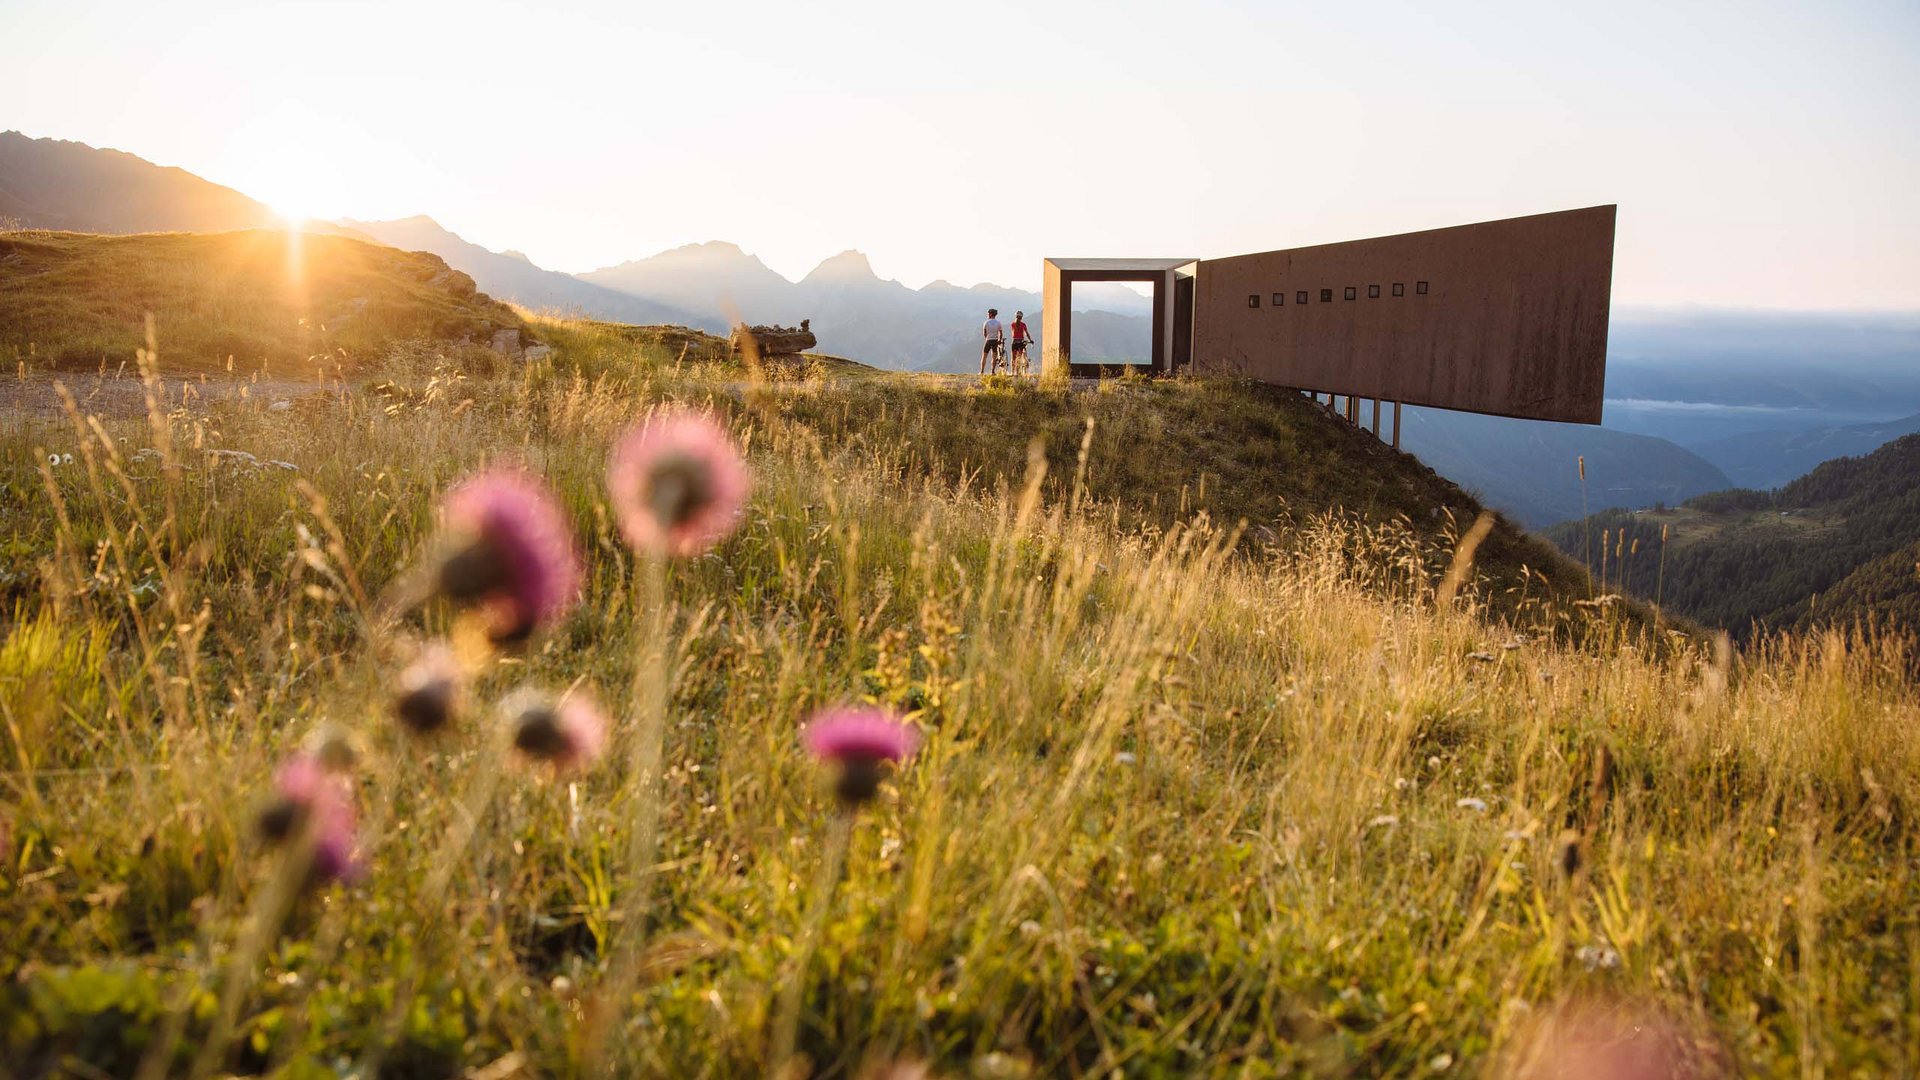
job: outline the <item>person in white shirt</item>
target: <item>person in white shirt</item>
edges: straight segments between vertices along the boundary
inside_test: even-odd
[[[981,372],[983,376],[988,373],[990,362],[994,372],[998,371],[1002,363],[1004,340],[1004,327],[997,317],[997,309],[989,309],[987,319],[983,325],[983,345],[981,363]]]

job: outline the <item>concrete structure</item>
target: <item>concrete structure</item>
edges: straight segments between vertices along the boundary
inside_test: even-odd
[[[1243,376],[1312,393],[1344,396],[1348,418],[1359,422],[1359,398],[1373,399],[1376,431],[1381,400],[1395,403],[1396,426],[1401,403],[1545,420],[1598,424],[1602,414],[1615,214],[1611,205],[1378,238],[1207,260],[1046,260],[1044,361],[1071,363],[1071,282],[1081,280],[1153,280],[1156,285],[1154,371]]]
[[[1049,258],[1043,264],[1044,289],[1041,352],[1043,371],[1071,360],[1072,285],[1079,281],[1134,281],[1151,283],[1154,291],[1151,362],[1145,367],[1166,372],[1188,362],[1192,335],[1192,306],[1195,259],[1053,259]],[[1129,365],[1073,364],[1074,374],[1089,375]]]

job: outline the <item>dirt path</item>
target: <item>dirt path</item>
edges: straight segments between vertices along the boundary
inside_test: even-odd
[[[146,414],[145,389],[139,378],[128,375],[103,376],[92,373],[31,374],[0,378],[0,423],[31,423],[65,416],[65,409],[56,387],[64,385],[84,413],[105,418],[139,418]],[[203,407],[215,401],[242,400],[266,408],[301,397],[341,389],[344,384],[298,379],[197,377],[193,378],[161,378],[159,385],[162,409]]]

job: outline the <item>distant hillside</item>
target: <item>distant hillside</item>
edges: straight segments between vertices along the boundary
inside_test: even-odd
[[[371,222],[347,220],[338,223],[400,250],[430,252],[444,259],[449,266],[472,277],[487,294],[536,310],[551,310],[634,324],[683,324],[711,330],[725,329],[725,323],[699,318],[670,305],[591,284],[569,274],[543,269],[518,253],[499,253],[466,241],[424,214],[404,219]]]
[[[1895,439],[1920,432],[1920,414],[1889,421],[1820,428],[1804,431],[1763,431],[1732,436],[1695,445],[1692,449],[1724,470],[1735,485],[1747,488],[1766,489],[1776,488],[1805,474],[1821,463],[1841,457],[1864,455]]]
[[[1691,496],[1732,486],[1728,476],[1705,459],[1664,439],[1613,431],[1594,426],[1540,422],[1411,407],[1404,415],[1402,445],[1448,478],[1481,495],[1487,502],[1536,529],[1605,508],[1676,505]],[[1587,476],[1584,508],[1579,463],[1585,457]]]
[[[1864,456],[1830,461],[1774,493],[1740,489],[1698,496],[1679,509],[1663,513],[1632,514],[1615,511],[1555,527],[1547,534],[1564,552],[1581,559],[1591,543],[1595,570],[1599,571],[1604,547],[1608,580],[1622,580],[1629,591],[1650,598],[1659,593],[1668,608],[1746,637],[1755,627],[1782,629],[1870,619],[1896,621],[1906,629],[1920,632],[1920,570],[1920,435],[1909,435]],[[1660,566],[1662,528],[1668,532],[1663,581]]]
[[[225,369],[229,361],[240,371],[305,372],[316,355],[335,363],[364,359],[410,338],[487,343],[495,330],[523,325],[512,309],[476,291],[473,280],[428,253],[408,253],[345,237],[264,230],[206,235],[176,233],[116,236],[31,231],[0,235],[0,357],[44,368],[89,370],[132,362],[144,339],[146,313],[154,315],[164,370],[177,373]]]

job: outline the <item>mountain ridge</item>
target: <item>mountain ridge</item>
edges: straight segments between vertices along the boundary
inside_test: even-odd
[[[537,310],[560,310],[638,324],[675,324],[717,329],[675,306],[604,288],[565,273],[541,268],[522,253],[496,252],[465,240],[426,214],[385,221],[340,220],[339,224],[364,233],[380,242],[407,251],[427,251],[445,260],[451,267],[473,277],[488,294]]]

